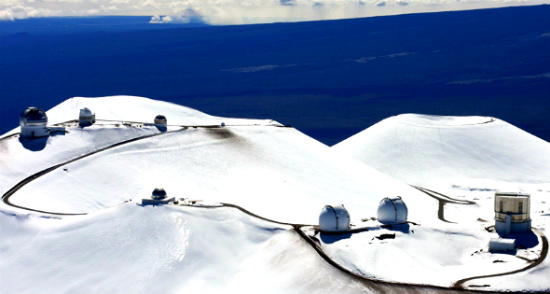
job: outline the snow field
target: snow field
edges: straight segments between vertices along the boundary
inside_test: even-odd
[[[437,217],[434,213],[424,213],[436,205],[435,201],[413,189],[379,173],[363,164],[331,153],[329,148],[290,128],[253,126],[249,127],[230,127],[215,129],[190,128],[182,131],[146,139],[103,152],[75,162],[35,180],[20,190],[10,199],[14,204],[53,212],[74,213],[90,212],[119,204],[128,199],[138,200],[149,196],[154,187],[164,187],[169,195],[177,197],[238,204],[255,213],[274,220],[295,223],[316,224],[320,210],[326,203],[343,202],[356,220],[365,217],[375,216],[378,203],[383,197],[397,195],[417,199],[411,202],[411,217],[419,221]]]
[[[76,216],[64,218],[41,218],[33,215],[21,217],[0,213],[0,235],[11,237],[2,244],[0,270],[0,282],[5,293],[42,293],[46,292],[65,293],[83,292],[92,293],[178,293],[182,292],[219,293],[220,289],[228,293],[302,293],[306,292],[325,293],[343,292],[348,293],[362,293],[389,287],[360,282],[342,273],[322,260],[311,247],[287,226],[274,224],[248,216],[233,208],[218,208],[212,209],[168,206],[154,207],[150,206],[144,207],[129,203],[124,205],[83,216]]]
[[[430,188],[432,184],[484,188],[493,188],[480,185],[487,180],[501,182],[528,184],[548,184],[550,177],[550,144],[503,121],[494,118],[429,116],[406,114],[386,119],[334,146],[333,150],[360,160],[388,175],[407,183]]]
[[[403,250],[397,254],[414,252],[416,254],[429,247],[420,263],[437,255],[438,249],[429,244],[437,239],[437,245],[447,239],[437,235],[452,236],[458,241],[447,245],[453,248],[448,250],[445,257],[452,258],[454,252],[466,253],[477,246],[481,249],[494,234],[488,234],[476,229],[494,224],[494,192],[521,192],[531,194],[531,211],[532,225],[546,234],[550,221],[550,144],[498,119],[485,117],[453,117],[406,114],[386,119],[334,146],[333,151],[342,154],[347,154],[373,167],[382,172],[406,183],[431,189],[455,199],[475,201],[475,205],[466,205],[447,203],[444,207],[445,220],[458,223],[429,235],[431,241],[415,250]],[[425,270],[434,270],[433,280],[444,284],[452,281],[450,277],[483,275],[492,271],[496,273],[525,267],[527,263],[509,254],[483,254],[456,256],[453,262],[460,261],[444,268],[437,268],[446,263],[445,258],[439,257],[440,264],[425,266]],[[531,270],[510,276],[503,276],[466,282],[465,286],[482,285],[484,290],[545,291],[549,290],[548,279],[540,278],[550,272],[547,257],[542,264]],[[531,259],[541,253],[541,239],[535,247],[518,250],[518,256],[527,256]],[[387,245],[379,256],[392,251]],[[389,266],[387,277],[391,276],[393,268]],[[430,229],[441,225],[430,222]],[[496,258],[500,260],[492,264],[486,262]],[[384,270],[376,269],[377,274],[384,275]],[[458,248],[459,243],[469,248]],[[461,233],[449,235],[453,230]],[[386,245],[397,242],[389,240]],[[462,235],[468,238],[457,238]],[[417,240],[408,244],[416,244]],[[411,260],[407,265],[414,264]]]
[[[545,232],[550,223],[550,155],[550,144],[497,119],[484,117],[449,117],[403,115],[387,119],[331,148],[320,143],[291,128],[269,120],[246,120],[213,117],[186,107],[139,97],[117,96],[100,98],[72,98],[47,111],[51,123],[75,119],[80,108],[89,107],[99,119],[113,120],[113,124],[71,129],[68,134],[48,137],[40,149],[13,138],[0,140],[0,187],[4,192],[26,177],[58,163],[78,159],[34,180],[14,193],[9,201],[23,207],[60,213],[90,213],[83,216],[53,217],[21,210],[0,203],[0,237],[5,240],[0,247],[0,283],[8,293],[126,292],[146,293],[198,292],[205,293],[234,292],[247,293],[409,292],[435,290],[387,284],[375,284],[352,278],[328,264],[289,226],[259,220],[232,208],[142,207],[135,204],[142,198],[148,198],[155,187],[164,187],[171,197],[237,204],[260,216],[277,221],[316,225],[322,206],[342,202],[350,213],[354,227],[370,227],[369,231],[336,237],[317,235],[326,254],[350,271],[377,280],[448,287],[461,278],[518,269],[528,265],[527,261],[509,254],[490,254],[486,251],[489,238],[497,236],[484,230],[493,222],[493,196],[495,191],[521,191],[531,193],[533,225]],[[548,290],[547,274],[550,269],[547,258],[541,265],[527,272],[511,276],[469,281],[466,285],[488,284],[487,290]],[[379,228],[378,221],[360,219],[375,217],[380,199],[401,195],[409,210],[409,221],[417,222],[391,230]],[[426,187],[454,198],[475,201],[473,205],[446,203],[443,215],[449,224],[438,219],[438,201],[404,183]],[[158,114],[166,115],[169,125],[219,126],[223,120],[228,127],[170,127],[171,132],[162,134],[154,127],[142,125]],[[115,147],[78,160],[82,155],[128,139],[152,134],[160,134]],[[523,257],[534,259],[542,244],[517,252]],[[381,233],[395,233],[395,239],[376,240]],[[135,121],[139,124],[117,126],[115,121]],[[15,283],[11,281],[33,281],[28,283]]]

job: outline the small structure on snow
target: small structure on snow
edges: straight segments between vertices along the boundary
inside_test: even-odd
[[[89,126],[95,123],[95,115],[89,108],[83,107],[85,108],[80,109],[79,118],[79,125],[83,127],[84,126]]]
[[[151,198],[152,199],[142,199],[142,205],[158,205],[167,204],[175,201],[175,197],[168,198],[166,191],[162,188],[155,188],[152,193]]]
[[[155,117],[154,122],[155,125],[160,126],[166,127],[167,125],[167,120],[165,116],[160,114]]]
[[[525,232],[531,230],[530,207],[530,196],[529,194],[505,192],[497,192],[495,195],[495,205],[494,209],[495,213],[495,231],[501,236],[507,236],[513,233]]]
[[[21,138],[31,138],[48,137],[50,134],[50,130],[47,126],[48,119],[46,113],[42,109],[34,107],[28,107],[25,111],[21,113],[20,118],[21,134]]]
[[[395,197],[391,198],[385,197],[387,198],[382,199],[378,207],[377,213],[379,222],[385,224],[394,224],[403,223],[407,221],[408,214],[408,210],[406,205],[400,196]]]
[[[512,252],[516,250],[515,245],[515,239],[508,239],[492,238],[489,243],[489,251],[492,252]]]
[[[165,198],[166,198],[167,194],[165,190],[162,188],[155,188],[152,193],[151,198],[157,200],[161,200]]]
[[[343,232],[349,230],[350,220],[350,216],[343,204],[337,204],[335,205],[327,205],[323,208],[319,217],[319,224],[321,232]]]

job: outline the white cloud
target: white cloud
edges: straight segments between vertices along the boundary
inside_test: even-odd
[[[314,20],[350,18],[420,12],[425,12],[523,5],[549,4],[550,0],[0,0],[0,20],[10,20],[34,17],[64,16],[107,15],[157,15],[151,19],[151,23],[174,22],[186,23],[200,20],[212,24],[238,24],[285,21]]]
[[[14,19],[13,13],[9,10],[0,10],[0,21],[13,21]]]

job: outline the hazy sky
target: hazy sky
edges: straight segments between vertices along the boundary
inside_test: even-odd
[[[212,24],[236,24],[287,21],[333,19],[349,18],[419,12],[472,9],[493,7],[531,5],[550,3],[550,0],[0,0],[0,20],[8,21],[33,17],[66,16],[128,15],[145,15],[152,16],[152,22],[188,22],[192,20],[198,20]]]

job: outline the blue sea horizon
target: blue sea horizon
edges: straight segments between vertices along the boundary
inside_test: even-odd
[[[344,20],[235,26],[177,25],[148,24],[150,17],[51,18],[0,23],[0,133],[4,133],[18,126],[18,116],[28,105],[48,109],[74,96],[95,97],[115,95],[133,95],[173,102],[218,116],[274,119],[297,129],[328,145],[333,145],[387,117],[404,113],[416,113],[440,115],[477,115],[497,117],[517,126],[545,140],[550,140],[550,5],[403,15]]]

